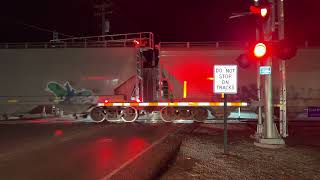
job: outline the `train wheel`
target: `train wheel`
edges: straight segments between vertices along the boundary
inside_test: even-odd
[[[192,110],[193,114],[193,117],[195,121],[200,122],[204,122],[208,117],[208,113],[207,109],[200,107],[198,108],[194,108],[193,112]]]
[[[160,115],[161,119],[165,122],[170,122],[174,121],[177,117],[176,112],[174,107],[165,107],[160,110]]]
[[[180,108],[179,111],[178,115],[178,119],[187,120],[191,120],[192,118],[192,113],[190,109],[182,108]]]
[[[96,123],[103,122],[105,120],[106,116],[106,114],[103,108],[100,107],[96,107],[92,109],[90,113],[90,117],[91,117],[93,121],[98,122]]]
[[[125,122],[135,122],[133,121],[137,120],[138,116],[138,110],[136,108],[132,107],[127,107],[125,108],[121,111],[122,117],[121,115],[121,119]]]
[[[106,110],[106,121],[111,122],[109,121],[113,121],[120,120],[119,112],[118,109],[108,108]]]

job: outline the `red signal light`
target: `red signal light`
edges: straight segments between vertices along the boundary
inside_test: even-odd
[[[266,17],[268,14],[268,9],[266,8],[261,8],[260,10],[260,14],[262,17]]]
[[[250,6],[250,12],[256,15],[259,15],[261,18],[266,19],[268,18],[269,14],[269,10],[268,6],[262,6],[264,7],[258,6]]]
[[[265,56],[267,52],[267,46],[263,43],[257,43],[254,48],[253,51],[254,56],[257,58],[261,58]]]
[[[248,49],[247,54],[248,59],[259,61],[264,60],[271,55],[271,51],[273,50],[269,49],[273,47],[269,45],[269,43],[261,41],[260,41],[250,44],[250,45]]]

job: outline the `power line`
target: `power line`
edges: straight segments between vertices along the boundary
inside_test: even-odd
[[[54,33],[58,33],[58,34],[66,37],[70,37],[71,38],[76,36],[69,35],[64,33],[58,32],[54,30],[47,29],[36,25],[26,23],[11,19],[5,19],[7,20],[1,19],[4,21],[8,23],[20,25],[22,25],[29,28],[38,30],[46,32],[56,34]]]
[[[18,24],[31,28],[36,29],[42,31],[53,33],[60,33],[58,34],[64,36],[69,37],[76,37],[74,36],[68,35],[63,33],[48,29],[43,28],[38,26],[24,23],[17,22],[16,24]]]

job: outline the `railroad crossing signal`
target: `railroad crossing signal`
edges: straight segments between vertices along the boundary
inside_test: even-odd
[[[249,67],[251,63],[261,62],[263,64],[266,59],[270,57],[275,57],[282,60],[289,60],[296,56],[297,52],[297,47],[292,43],[286,40],[282,40],[280,41],[268,42],[264,41],[260,41],[253,43],[249,45],[245,53],[242,54],[238,56],[236,60],[241,68],[247,68]]]
[[[259,17],[265,20],[269,17],[270,7],[266,5],[267,6],[250,6],[250,12],[253,14],[257,15],[257,17]]]

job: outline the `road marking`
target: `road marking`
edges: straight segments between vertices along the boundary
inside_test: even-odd
[[[165,139],[172,134],[176,133],[177,132],[183,127],[185,126],[182,126],[180,127],[175,131],[173,133],[169,133],[155,142],[153,143],[148,147],[144,150],[139,153],[135,156],[130,159],[124,163],[118,168],[114,170],[113,171],[102,178],[99,180],[105,180],[109,179],[116,174],[121,170],[123,169],[130,164],[135,160],[142,156],[142,155],[148,151],[152,148],[159,144]]]

